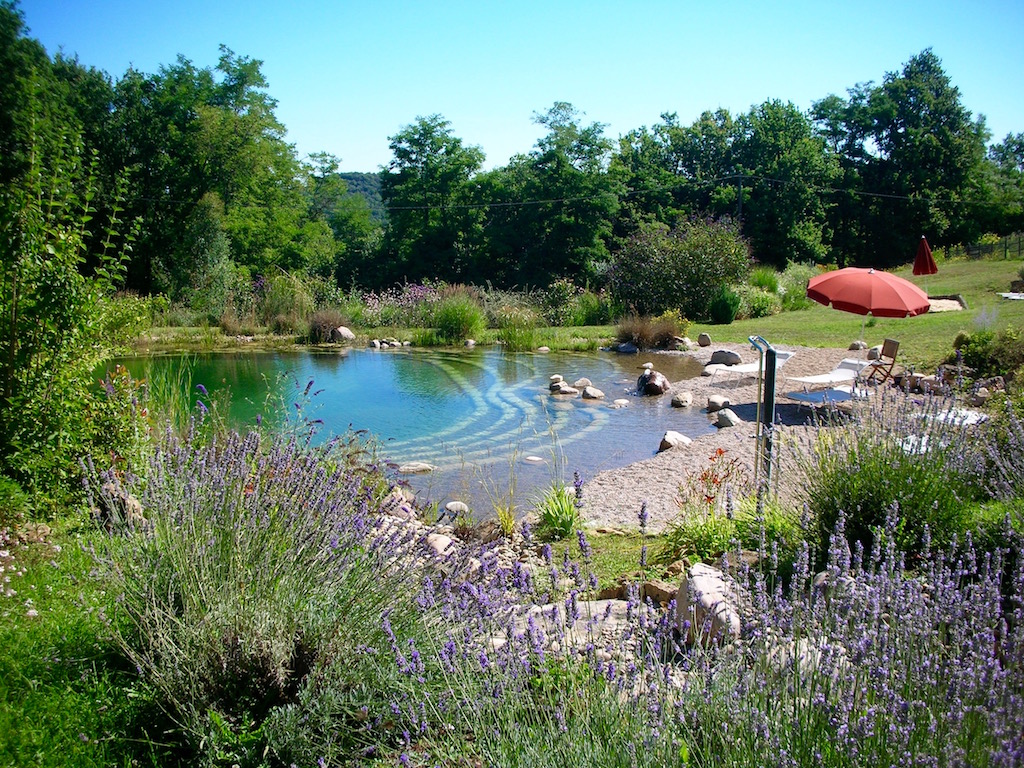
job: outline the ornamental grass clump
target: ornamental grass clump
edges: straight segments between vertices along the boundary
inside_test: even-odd
[[[357,443],[337,441],[315,449],[307,442],[261,434],[216,433],[206,441],[195,428],[180,438],[170,429],[159,440],[143,477],[88,471],[89,489],[97,503],[134,495],[141,504],[141,517],[130,520],[122,535],[107,536],[95,550],[109,589],[118,596],[121,613],[117,640],[126,658],[184,733],[186,744],[206,755],[245,744],[273,747],[269,726],[317,689],[337,698],[376,679],[376,664],[366,649],[381,645],[380,612],[385,603],[396,626],[410,619],[413,576],[402,557],[411,543],[405,529],[383,529],[377,511],[386,488],[382,472],[366,460]]]

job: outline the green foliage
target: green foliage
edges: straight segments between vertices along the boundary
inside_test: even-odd
[[[30,512],[30,501],[29,497],[15,480],[0,474],[0,529],[8,529],[25,520]]]
[[[1024,336],[1019,328],[1010,326],[998,333],[987,329],[978,330],[970,333],[962,332],[957,335],[953,345],[959,354],[960,361],[971,369],[975,378],[986,378],[996,376],[1002,376],[1012,379],[1014,374],[1024,363]],[[959,357],[955,354],[947,358],[947,364],[956,364]]]
[[[456,293],[440,300],[434,308],[432,322],[439,341],[443,344],[454,344],[470,338],[475,338],[486,326],[486,317],[479,303],[466,293]]]
[[[695,513],[683,515],[672,520],[662,537],[660,548],[655,553],[656,561],[663,563],[668,563],[683,557],[698,561],[712,561],[718,558],[725,552],[735,547],[737,539],[736,521],[730,517],[714,511],[700,510]]]
[[[755,266],[750,272],[747,279],[747,284],[765,291],[771,294],[775,294],[779,293],[780,283],[780,273],[773,268],[768,266]]]
[[[820,554],[828,551],[829,539],[841,517],[848,542],[860,542],[869,549],[878,530],[891,514],[899,517],[896,541],[901,550],[914,555],[924,547],[926,526],[932,541],[940,546],[965,529],[967,504],[985,496],[980,442],[970,439],[966,429],[945,418],[952,404],[937,398],[918,408],[907,394],[888,390],[856,424],[836,426],[820,433],[812,451],[800,460],[805,479],[804,492],[816,526],[813,538]]]
[[[735,320],[741,304],[741,297],[727,285],[722,285],[710,303],[709,310],[711,321],[715,324],[730,324]]]
[[[782,312],[782,301],[777,293],[771,293],[763,289],[747,285],[740,285],[735,288],[740,301],[736,314],[736,318],[745,319],[768,317]]]
[[[498,330],[498,339],[507,351],[524,351],[536,348],[537,330],[539,319],[535,312],[527,307],[505,306],[496,310],[495,323]]]
[[[209,760],[221,752],[235,759],[265,756],[272,742],[280,755],[324,724],[313,718],[294,733],[271,732],[270,726],[292,706],[314,694],[360,699],[357,687],[389,674],[367,649],[388,644],[381,622],[381,605],[397,631],[411,618],[414,575],[388,546],[413,546],[413,541],[372,544],[370,510],[375,510],[387,487],[381,473],[370,466],[358,442],[338,442],[316,450],[287,437],[224,433],[208,443],[193,432],[180,439],[167,434],[157,447],[144,479],[123,486],[113,473],[89,477],[91,493],[110,502],[109,482],[117,495],[136,494],[145,516],[145,533],[104,539],[96,555],[103,588],[119,596],[126,621],[115,629],[116,642],[130,664],[155,691],[161,706],[181,723],[189,745]]]
[[[144,314],[108,304],[124,271],[123,253],[115,246],[121,224],[116,211],[105,224],[93,219],[97,163],[86,163],[77,145],[69,145],[45,172],[33,165],[21,185],[0,187],[0,354],[0,472],[17,479],[29,493],[44,492],[57,497],[76,488],[77,460],[88,448],[89,433],[84,416],[89,400],[90,373],[108,345],[103,333],[114,330],[121,339],[125,319]],[[98,227],[105,237],[92,253],[88,246],[91,229]]]
[[[808,280],[821,272],[814,264],[807,262],[790,262],[782,273],[780,281],[780,289],[783,311],[794,311],[810,307],[814,302],[806,296],[806,291]]]
[[[678,310],[686,318],[701,319],[708,317],[712,300],[723,285],[741,280],[749,269],[749,257],[747,247],[736,226],[729,222],[714,222],[692,219],[680,223],[673,229],[657,226],[644,227],[631,238],[617,255],[611,278],[614,296],[621,305],[640,314],[655,314],[669,310]]]
[[[544,540],[562,540],[580,528],[582,521],[579,499],[572,489],[563,484],[554,484],[545,491],[535,509],[538,521],[537,526],[538,535]]]

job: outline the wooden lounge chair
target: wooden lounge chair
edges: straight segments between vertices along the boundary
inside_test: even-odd
[[[899,347],[899,341],[891,339],[886,339],[883,343],[881,353],[879,359],[871,362],[872,371],[865,377],[865,382],[873,384],[881,384],[893,378],[893,371]]]

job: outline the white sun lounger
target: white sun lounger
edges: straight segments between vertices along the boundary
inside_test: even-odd
[[[857,386],[864,369],[870,367],[870,361],[853,358],[846,358],[839,363],[836,368],[827,373],[800,377],[792,377],[787,380],[798,382],[804,385],[803,391],[786,393],[786,397],[813,405],[822,405],[828,402],[837,402],[864,397],[866,393]],[[824,389],[811,391],[813,387],[824,387]]]
[[[732,365],[720,364],[713,364],[705,366],[705,374],[710,370],[713,384],[715,376],[721,373],[725,373],[738,374],[742,376],[746,376],[757,375],[763,366],[759,360],[755,362]],[[776,350],[776,358],[775,367],[776,373],[785,363],[785,362],[795,354],[793,351],[785,350]]]

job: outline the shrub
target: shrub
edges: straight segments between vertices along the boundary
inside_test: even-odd
[[[561,540],[571,535],[573,531],[579,529],[582,523],[582,482],[578,473],[575,476],[575,485],[573,490],[563,484],[557,483],[548,488],[536,507],[538,535],[545,540]]]
[[[808,308],[815,303],[805,295],[808,282],[811,278],[820,273],[820,269],[812,263],[791,262],[783,272],[780,278],[779,292],[781,296],[783,311],[794,311]]]
[[[736,316],[739,319],[763,318],[777,314],[782,311],[782,301],[778,294],[768,292],[762,289],[747,285],[737,286],[736,292],[739,297],[740,301]]]
[[[443,344],[453,344],[479,335],[487,325],[483,310],[476,300],[464,293],[455,293],[440,300],[434,309],[432,323],[437,335],[437,339]]]
[[[961,362],[974,371],[974,375],[979,378],[1002,376],[1012,380],[1014,374],[1024,363],[1024,339],[1019,328],[1008,327],[997,334],[990,330],[984,329],[969,333],[961,332],[954,341],[955,353],[947,358],[947,364],[957,364]]]
[[[364,686],[385,675],[370,648],[387,648],[390,640],[381,620],[382,607],[391,627],[399,630],[412,614],[413,576],[405,564],[411,542],[403,531],[378,529],[377,505],[387,487],[379,470],[368,464],[357,443],[336,441],[318,450],[295,440],[229,433],[205,444],[193,432],[180,439],[166,433],[159,443],[143,480],[123,482],[120,474],[87,472],[93,496],[109,495],[104,483],[118,496],[136,494],[146,519],[135,521],[135,534],[104,539],[98,556],[106,588],[118,596],[126,621],[115,626],[116,640],[131,666],[156,692],[161,706],[182,725],[190,746],[209,758],[223,750],[266,754],[268,733],[264,727],[304,701],[305,723],[288,737],[297,740],[310,736],[311,696],[341,696],[349,686]]]
[[[533,310],[525,307],[506,306],[496,310],[495,325],[498,330],[498,339],[507,351],[523,351],[532,349],[536,347],[537,329],[539,319]]]
[[[578,297],[583,291],[570,280],[565,278],[560,278],[547,287],[540,295],[541,311],[546,322],[552,326],[565,326],[577,324],[575,315],[576,303]]]
[[[333,308],[326,308],[315,311],[309,321],[308,339],[314,344],[332,342],[334,330],[349,323],[340,310]]]
[[[304,333],[308,328],[308,321],[301,316],[294,312],[289,312],[276,315],[272,318],[270,325],[271,332],[278,335],[291,335]]]
[[[300,327],[312,313],[314,306],[313,298],[307,288],[297,276],[282,274],[273,277],[266,281],[266,288],[259,309],[259,316],[264,324],[273,325],[281,317],[290,318],[286,324],[288,328]],[[293,333],[297,330],[287,330],[286,333]]]
[[[610,277],[613,294],[619,305],[639,315],[655,314],[668,310],[679,310],[684,317],[702,320],[708,317],[712,300],[720,285],[737,282],[745,276],[750,264],[748,247],[735,224],[729,221],[711,221],[689,219],[668,230],[662,225],[651,225],[641,229],[627,241],[616,257]]]
[[[710,313],[711,321],[716,324],[731,324],[735,319],[740,306],[740,299],[739,295],[726,285],[722,285],[711,302],[709,309]]]
[[[619,341],[632,343],[640,349],[656,349],[673,347],[677,337],[685,334],[688,323],[675,311],[668,311],[654,318],[631,315],[624,317],[618,324],[616,336]]]
[[[815,519],[815,539],[820,554],[827,550],[829,539],[841,515],[845,520],[845,534],[851,545],[857,542],[870,549],[876,531],[890,515],[898,515],[897,545],[910,555],[921,551],[929,537],[938,544],[946,543],[965,528],[965,505],[984,496],[984,460],[978,441],[970,439],[969,428],[948,418],[953,402],[936,397],[919,406],[905,393],[886,389],[858,423],[834,426],[820,434],[811,452],[800,460],[805,480],[804,490],[808,506]]]

